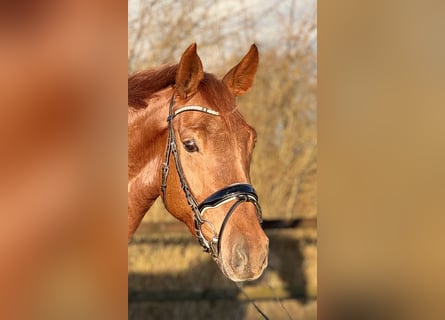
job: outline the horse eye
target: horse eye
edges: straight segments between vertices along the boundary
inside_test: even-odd
[[[199,151],[199,149],[195,142],[196,141],[191,140],[187,140],[183,142],[183,145],[186,151],[192,153],[190,152],[195,152]]]

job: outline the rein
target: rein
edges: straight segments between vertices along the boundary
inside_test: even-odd
[[[228,221],[235,210],[242,202],[250,202],[254,204],[259,221],[262,222],[262,218],[261,209],[258,202],[258,197],[254,189],[250,184],[242,183],[238,183],[230,185],[212,194],[199,204],[188,186],[178,153],[174,129],[172,123],[174,118],[183,112],[194,111],[206,113],[213,116],[220,115],[217,111],[201,106],[185,106],[173,112],[174,103],[174,93],[169,103],[169,115],[167,119],[168,125],[168,136],[165,157],[162,168],[162,178],[161,189],[163,201],[167,209],[166,193],[168,173],[169,173],[169,163],[172,154],[175,164],[176,170],[180,180],[181,186],[188,204],[193,212],[196,235],[199,242],[206,252],[210,253],[214,259],[218,258],[221,248],[221,240],[223,232]],[[218,207],[227,202],[237,200],[228,211],[224,219],[219,232],[217,232],[213,224],[208,220],[204,219],[203,215],[206,210]],[[211,227],[214,233],[213,237],[208,241],[204,236],[202,230],[202,225],[207,222]]]

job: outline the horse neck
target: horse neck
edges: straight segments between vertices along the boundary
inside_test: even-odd
[[[129,108],[128,115],[128,183],[129,191],[138,192],[145,201],[153,201],[159,196],[161,180],[161,167],[164,155],[167,133],[168,98],[157,98],[152,101],[147,101],[148,105],[145,109],[133,110]]]

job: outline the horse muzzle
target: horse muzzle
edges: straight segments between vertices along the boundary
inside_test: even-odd
[[[252,203],[255,207],[258,220],[262,224],[262,215],[261,208],[258,201],[258,197],[251,184],[237,183],[231,185],[216,192],[211,195],[198,205],[199,215],[195,213],[194,218],[196,233],[199,241],[205,252],[209,252],[215,260],[218,258],[221,250],[221,239],[228,221],[237,208],[241,203],[248,202]],[[212,223],[203,217],[205,211],[209,209],[216,208],[230,201],[235,201],[226,214],[220,228],[219,232],[216,231]],[[202,225],[207,222],[213,230],[214,234],[212,238],[208,241],[204,236],[202,230]]]

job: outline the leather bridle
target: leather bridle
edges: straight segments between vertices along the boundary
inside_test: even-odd
[[[199,204],[188,186],[178,153],[176,140],[172,122],[175,117],[183,112],[190,111],[196,111],[205,113],[215,116],[219,116],[218,112],[202,106],[185,106],[173,112],[174,102],[174,94],[170,100],[169,109],[169,115],[167,119],[168,125],[168,137],[165,158],[162,168],[162,178],[161,191],[164,204],[167,209],[166,192],[170,158],[173,154],[175,165],[180,181],[182,189],[189,205],[193,212],[196,235],[205,252],[210,253],[214,259],[218,258],[221,247],[221,240],[223,232],[228,221],[235,210],[242,202],[250,202],[255,206],[258,219],[262,224],[262,215],[256,192],[250,184],[242,183],[238,183],[230,185],[212,194]],[[203,217],[205,211],[209,209],[218,207],[232,200],[236,201],[227,212],[218,233],[212,223]],[[213,237],[208,241],[204,236],[202,230],[202,225],[207,222],[213,230]]]

